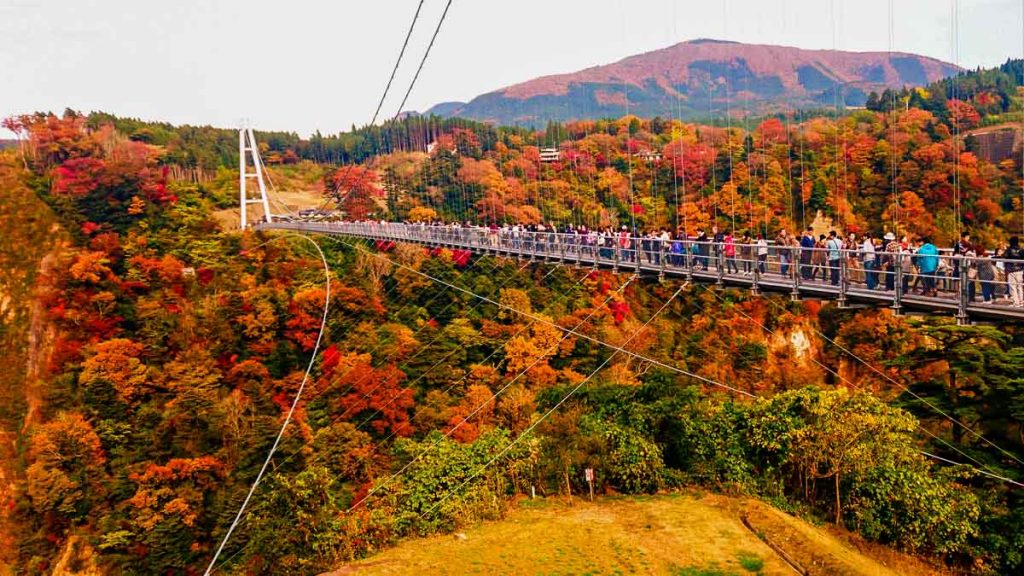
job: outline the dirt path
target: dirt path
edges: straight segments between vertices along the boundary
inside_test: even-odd
[[[918,559],[879,545],[864,542],[853,535],[832,527],[818,527],[758,501],[750,500],[745,503],[742,517],[750,529],[797,568],[798,573],[813,575],[835,575],[894,576],[903,575],[922,576],[942,573]],[[859,540],[859,545],[854,545],[853,540]]]

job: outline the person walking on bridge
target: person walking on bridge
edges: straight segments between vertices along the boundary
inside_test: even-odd
[[[827,280],[827,266],[828,262],[827,253],[827,238],[825,234],[820,234],[818,239],[815,244],[811,261],[811,265],[812,271],[810,277],[811,280],[815,280],[820,273],[822,282]]]
[[[938,268],[939,258],[939,252],[936,246],[930,242],[929,237],[922,237],[920,246],[917,251],[919,271],[923,281],[923,295],[928,296],[937,297],[936,284],[936,279],[935,275]]]
[[[763,234],[757,234],[756,246],[757,268],[758,273],[763,276],[767,271],[768,243]]]
[[[1004,252],[1003,257],[1006,261],[1004,265],[1013,306],[1017,308],[1024,308],[1024,250],[1021,249],[1019,237],[1015,236],[1009,239],[1009,244],[1007,248]]]
[[[813,254],[816,243],[814,236],[812,227],[808,226],[800,240],[800,267],[801,277],[805,280],[810,280],[812,277],[812,264]]]
[[[896,239],[895,234],[889,232],[884,235],[885,245],[881,265],[884,274],[885,290],[892,292],[895,288],[896,268],[899,266],[897,261],[902,250],[901,244]]]
[[[695,242],[695,246],[698,256],[697,262],[705,272],[708,270],[708,258],[710,251],[710,245],[709,240],[705,232],[701,229],[699,229]]]
[[[976,272],[977,279],[981,285],[982,295],[984,303],[991,303],[995,302],[995,278],[996,280],[995,267],[990,255],[981,244],[975,244],[976,258],[974,261],[974,268]]]
[[[870,233],[865,233],[861,251],[863,266],[865,273],[865,282],[868,290],[874,290],[878,284],[878,279],[876,267],[876,253],[873,239]]]
[[[842,252],[843,246],[843,242],[839,239],[836,230],[831,230],[829,236],[829,238],[826,244],[830,274],[830,284],[838,287],[840,279],[840,263],[843,256]]]
[[[743,274],[748,276],[752,274],[753,266],[753,253],[752,255],[753,241],[749,231],[745,231],[742,238],[739,242],[740,259],[742,262],[743,270]]]
[[[725,234],[719,230],[718,226],[716,224],[712,229],[713,252],[715,259],[715,266],[716,270],[721,270],[724,264],[723,259],[723,251],[725,239]]]
[[[724,244],[723,248],[727,269],[727,273],[738,274],[739,270],[736,261],[736,246],[735,239],[731,230],[724,235]]]
[[[781,229],[775,240],[776,246],[776,251],[778,255],[780,268],[779,274],[783,276],[788,276],[789,272],[791,255],[790,244],[791,244],[789,236],[785,229]]]
[[[974,249],[971,240],[970,232],[964,231],[958,241],[954,242],[952,249],[952,277],[951,284],[955,287],[959,285],[961,273],[961,269],[967,267],[967,262],[962,262],[963,259],[968,256],[968,253],[973,253]]]
[[[618,240],[620,249],[622,254],[622,260],[628,262],[633,262],[633,240],[630,235],[627,227],[623,225],[621,228]]]
[[[915,257],[909,241],[904,241],[899,244],[900,248],[900,254],[898,264],[902,278],[901,283],[901,292],[905,295],[909,293],[909,284],[913,271]]]

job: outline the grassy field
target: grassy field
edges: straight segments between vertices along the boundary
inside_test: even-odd
[[[596,575],[662,574],[675,576],[790,575],[798,573],[741,521],[745,516],[756,531],[782,547],[789,556],[815,574],[851,574],[876,575],[929,573],[909,559],[895,570],[862,553],[827,532],[756,502],[701,494],[677,494],[653,497],[606,498],[592,504],[578,499],[573,506],[555,501],[525,501],[503,521],[485,523],[452,535],[411,540],[371,558],[341,567],[330,575],[358,574],[362,576],[407,574],[428,575],[457,574]]]

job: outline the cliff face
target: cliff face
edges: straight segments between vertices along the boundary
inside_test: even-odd
[[[14,562],[18,532],[13,515],[19,481],[23,471],[19,458],[19,447],[25,443],[27,427],[39,417],[42,402],[41,385],[46,376],[46,367],[55,330],[46,318],[46,311],[37,297],[56,255],[64,246],[63,236],[54,214],[24,183],[24,174],[13,152],[0,152],[0,249],[0,337],[0,573]]]
[[[465,103],[446,102],[429,109],[429,113],[509,124],[620,116],[628,111],[643,117],[699,117],[740,110],[763,113],[789,109],[832,107],[838,105],[863,106],[869,92],[906,86],[921,86],[956,73],[955,65],[922,56],[904,53],[809,50],[781,46],[753,45],[713,40],[695,40],[572,73],[541,77],[485,94]]]

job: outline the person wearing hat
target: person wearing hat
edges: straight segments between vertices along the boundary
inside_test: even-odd
[[[895,287],[896,271],[899,264],[898,260],[903,247],[897,240],[895,234],[891,232],[887,232],[884,236],[885,246],[882,261],[883,274],[885,275],[885,290],[890,291],[894,291]]]

